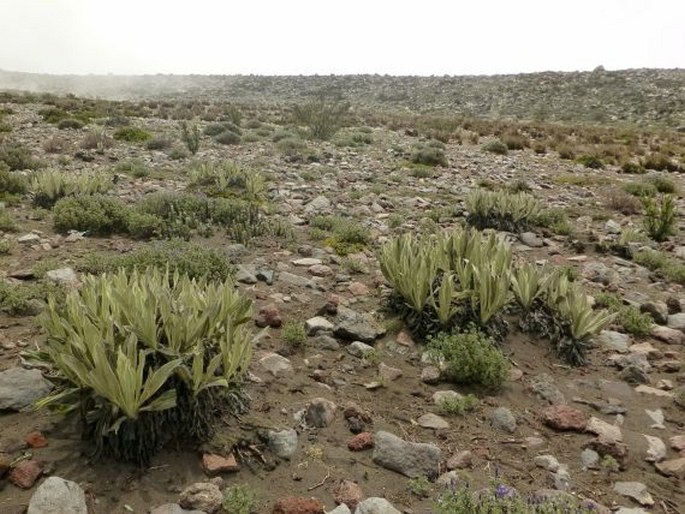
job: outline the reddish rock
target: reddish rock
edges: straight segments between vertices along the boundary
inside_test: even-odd
[[[660,462],[655,465],[658,471],[662,474],[666,476],[672,476],[682,480],[685,479],[685,457],[680,457],[682,458],[673,459]]]
[[[677,435],[670,438],[669,441],[672,448],[677,451],[682,452],[685,448],[685,434],[680,434],[682,435]]]
[[[39,431],[35,431],[30,433],[25,437],[25,441],[29,447],[34,448],[42,448],[47,446],[48,444],[47,438]]]
[[[0,479],[3,478],[10,468],[10,464],[12,459],[7,455],[2,453],[0,453]]]
[[[596,438],[584,445],[584,448],[589,448],[594,450],[602,456],[610,455],[612,457],[618,462],[620,470],[624,470],[627,468],[628,460],[628,448],[626,444],[622,442],[610,439],[604,438],[600,436]]]
[[[25,460],[15,466],[10,473],[9,478],[10,482],[17,487],[24,489],[30,489],[41,475],[44,467],[44,465],[41,461],[33,460]]]
[[[470,451],[466,450],[467,451],[461,451],[454,455],[446,461],[446,466],[448,470],[462,469],[469,468],[473,467],[473,455]]]
[[[358,296],[365,296],[369,294],[369,290],[367,286],[362,283],[358,282],[352,282],[348,287],[348,289],[353,295]]]
[[[353,512],[356,507],[363,499],[364,496],[360,487],[357,483],[347,480],[341,480],[333,492],[333,497],[336,504],[346,504]]]
[[[360,410],[362,409],[355,405],[350,405],[344,409],[343,414],[345,419],[353,418],[357,418],[361,420],[365,423],[372,424],[373,420],[370,414],[366,411]]]
[[[327,299],[327,301],[323,309],[324,312],[334,315],[337,314],[338,308],[340,304],[340,297],[335,294],[331,294]]]
[[[556,430],[569,431],[577,431],[581,432],[585,430],[589,419],[588,415],[581,411],[567,405],[554,405],[544,409],[542,415],[544,424]]]
[[[416,346],[414,341],[410,333],[407,329],[402,329],[395,337],[396,342],[401,345],[409,348],[413,348]]]
[[[262,328],[266,327],[277,328],[281,327],[282,323],[282,319],[278,308],[273,304],[269,304],[261,309],[255,319],[255,323],[258,327]]]
[[[324,504],[318,500],[313,498],[286,497],[286,498],[279,500],[274,506],[271,514],[324,514]]]
[[[240,468],[235,457],[232,453],[226,457],[215,454],[204,454],[202,458],[202,466],[205,472],[210,475],[214,475],[225,472],[231,472],[238,471]]]
[[[374,448],[374,443],[372,434],[368,432],[362,432],[354,437],[348,441],[347,445],[349,450],[354,451],[361,451]]]
[[[485,459],[490,460],[490,457],[489,448],[484,446],[478,446],[474,448],[473,449],[473,454],[478,457],[481,458]]]

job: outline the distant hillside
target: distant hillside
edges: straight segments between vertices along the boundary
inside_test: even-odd
[[[634,70],[606,71],[601,68],[592,72],[547,72],[527,74],[490,76],[398,77],[373,75],[317,76],[216,76],[183,75],[105,76],[48,75],[0,71],[0,89],[63,94],[68,93],[114,99],[201,99],[252,104],[296,103],[320,94],[345,98],[358,108],[445,112],[481,117],[603,122],[628,122],[674,126],[685,125],[685,70],[639,69]]]

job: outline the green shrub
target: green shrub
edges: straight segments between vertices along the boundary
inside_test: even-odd
[[[666,155],[659,153],[649,154],[643,161],[642,164],[644,168],[653,170],[658,171],[671,171],[671,172],[679,170],[679,166],[671,160],[671,158]]]
[[[621,169],[622,172],[628,174],[642,174],[646,172],[646,169],[640,164],[631,161],[627,161],[622,164]]]
[[[18,230],[18,227],[16,221],[12,215],[7,210],[3,203],[0,203],[0,232],[14,232]]]
[[[125,205],[120,200],[99,194],[89,195],[82,194],[61,198],[53,207],[54,225],[56,230],[64,233],[70,230],[76,230],[98,235],[105,235],[113,233],[127,233],[128,211]]]
[[[508,151],[507,145],[501,141],[497,140],[493,141],[487,143],[482,147],[483,151],[499,155],[507,155]]]
[[[296,321],[287,321],[281,331],[281,340],[288,345],[294,348],[298,348],[305,345],[307,337],[303,323]]]
[[[168,441],[190,438],[205,442],[213,436],[215,418],[240,403],[234,391],[247,371],[251,356],[251,340],[244,326],[251,318],[251,302],[238,294],[232,282],[216,283],[192,280],[185,276],[151,269],[138,271],[84,277],[81,289],[67,294],[63,308],[51,300],[40,322],[48,337],[44,350],[28,355],[31,359],[50,366],[56,390],[38,403],[38,407],[53,407],[80,417],[84,439],[94,443],[96,456],[111,456],[115,459],[147,466],[152,456]]]
[[[189,173],[191,188],[201,189],[211,196],[231,197],[243,199],[258,204],[264,204],[266,200],[266,186],[263,176],[258,172],[241,168],[232,162],[224,162],[219,164],[209,163],[199,163],[192,167]]]
[[[103,154],[104,150],[113,146],[113,141],[106,133],[104,129],[100,128],[95,128],[87,131],[81,142],[81,148],[89,150],[94,150],[98,153]]]
[[[235,132],[229,131],[224,131],[213,138],[218,143],[224,145],[235,145],[241,143],[241,136]]]
[[[431,483],[427,477],[422,475],[416,478],[409,480],[408,485],[408,490],[415,496],[419,498],[428,498],[430,495]]]
[[[638,197],[650,197],[656,195],[656,188],[652,184],[641,182],[630,182],[623,185],[623,190],[632,195]]]
[[[28,192],[29,187],[27,177],[21,173],[9,171],[8,166],[0,162],[0,195],[22,195]]]
[[[138,211],[134,209],[129,209],[127,216],[126,229],[132,238],[137,239],[148,239],[157,237],[161,237],[163,232],[164,220],[161,218],[152,214],[144,213]]]
[[[78,266],[79,270],[91,274],[100,274],[115,271],[120,268],[130,272],[136,269],[155,268],[163,270],[168,268],[171,273],[180,273],[194,279],[223,282],[230,278],[235,270],[227,256],[219,250],[180,239],[172,239],[152,242],[141,246],[129,253],[121,255],[108,253],[102,254],[89,254]]]
[[[125,126],[119,128],[115,131],[113,136],[115,140],[133,143],[143,143],[153,138],[151,133],[141,128],[132,126]]]
[[[576,159],[577,162],[587,168],[594,169],[604,169],[604,164],[601,159],[597,156],[592,154],[586,154],[578,157]]]
[[[115,171],[119,173],[124,173],[131,176],[135,178],[141,178],[149,176],[150,172],[150,168],[145,162],[141,160],[136,159],[134,160],[126,161],[118,163],[115,167]]]
[[[452,415],[463,416],[466,412],[471,411],[478,405],[478,398],[472,394],[467,394],[469,395],[458,397],[452,397],[446,396],[441,399],[438,404],[439,410],[443,413]]]
[[[239,136],[242,134],[242,130],[235,124],[231,122],[225,122],[221,123],[216,123],[208,125],[204,130],[204,134],[211,137],[215,137],[224,132],[232,132]]]
[[[656,241],[660,242],[664,241],[670,236],[676,234],[676,226],[678,214],[676,202],[673,197],[669,195],[663,195],[658,202],[651,198],[643,198],[644,216],[644,220],[643,225],[649,237]]]
[[[199,148],[200,140],[200,133],[197,124],[190,125],[185,121],[181,121],[180,127],[181,139],[190,153],[194,155],[198,152]]]
[[[84,123],[78,119],[70,118],[65,118],[60,121],[57,125],[58,129],[62,130],[67,129],[71,129],[78,130],[84,127]]]
[[[665,253],[655,250],[643,249],[634,254],[633,259],[635,262],[661,275],[669,281],[678,283],[685,286],[685,265],[679,261],[668,257]]]
[[[55,107],[48,107],[38,111],[38,114],[42,116],[43,120],[47,122],[47,123],[56,124],[65,119],[69,118],[69,114],[62,109]]]
[[[31,151],[24,146],[19,144],[7,143],[0,144],[0,163],[4,162],[6,164],[10,171],[32,170],[36,170],[43,167],[43,163],[39,160],[32,156]]]
[[[647,313],[642,313],[636,306],[623,306],[619,311],[618,321],[628,333],[637,336],[646,336],[650,334],[653,323],[651,316]]]
[[[321,140],[328,140],[344,125],[350,106],[347,102],[331,101],[322,98],[305,104],[295,106],[293,110],[293,116],[296,123],[307,127],[309,137]]]
[[[223,492],[222,508],[228,513],[233,514],[251,514],[256,511],[258,501],[256,492],[247,485],[237,484],[227,488]]]
[[[522,150],[529,145],[529,141],[523,136],[519,134],[507,134],[502,137],[502,142],[506,146],[508,150]]]
[[[678,192],[677,185],[673,181],[666,177],[658,176],[652,176],[647,178],[647,182],[654,186],[657,192],[667,194],[674,194]]]
[[[170,149],[173,145],[173,140],[167,136],[156,136],[146,142],[146,149],[153,151],[160,151]]]
[[[354,219],[338,216],[316,216],[310,220],[310,235],[316,238],[323,239],[323,244],[335,250],[337,254],[343,256],[361,251],[365,249],[371,241],[369,230]]]
[[[485,334],[476,330],[472,330],[468,332],[452,334],[441,333],[428,340],[428,350],[445,363],[446,369],[444,373],[447,379],[454,382],[464,384],[477,384],[493,390],[499,390],[508,378],[510,365],[505,356]]]
[[[12,316],[27,316],[36,315],[42,307],[41,300],[44,300],[49,292],[55,292],[57,286],[52,286],[45,283],[19,284],[11,284],[0,278],[0,311]]]
[[[442,149],[428,146],[424,146],[416,149],[411,156],[411,163],[429,166],[439,166],[446,167],[448,166],[448,162],[444,152]]]

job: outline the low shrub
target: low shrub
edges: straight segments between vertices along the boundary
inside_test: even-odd
[[[667,254],[655,250],[645,249],[637,252],[633,255],[633,260],[637,263],[655,272],[667,280],[678,284],[685,285],[685,265],[678,260],[670,258]]]
[[[455,397],[445,396],[438,403],[438,408],[442,413],[452,415],[462,416],[467,412],[472,411],[478,404],[478,398],[472,394],[468,394],[464,396]]]
[[[29,182],[26,176],[18,172],[9,171],[9,167],[3,163],[0,163],[0,196],[7,195],[22,195],[27,193],[29,189]]]
[[[632,195],[638,197],[650,197],[656,195],[656,190],[655,186],[649,183],[643,182],[629,182],[623,185],[623,190]]]
[[[437,166],[448,167],[448,162],[443,150],[439,148],[428,146],[423,146],[416,149],[411,156],[411,162],[415,164],[430,166]]]
[[[436,514],[528,514],[591,514],[597,511],[593,504],[579,500],[569,494],[545,500],[533,497],[523,497],[514,490],[504,485],[499,485],[490,489],[475,490],[463,485],[442,495],[434,505],[432,512]]]
[[[670,236],[676,234],[676,226],[678,214],[677,206],[673,197],[669,195],[664,195],[658,201],[651,198],[643,198],[644,216],[644,227],[649,237],[658,242],[664,241]]]
[[[117,129],[113,134],[113,138],[118,141],[122,141],[132,143],[144,143],[153,137],[151,133],[141,128],[133,126],[125,126]]]
[[[29,149],[22,145],[9,142],[0,143],[0,163],[5,163],[10,171],[35,170],[42,168],[44,165],[40,160],[34,157]]]
[[[71,118],[61,119],[57,125],[58,129],[62,130],[67,129],[78,130],[83,128],[85,124],[81,121],[77,119]]]
[[[179,273],[194,279],[223,282],[230,278],[235,270],[226,254],[216,249],[179,239],[155,241],[140,246],[129,253],[121,255],[108,253],[102,254],[90,254],[81,261],[78,266],[79,270],[91,274],[101,274],[115,271],[121,268],[131,273],[134,269],[156,268],[160,270],[168,269],[172,274]]]
[[[515,232],[525,231],[538,224],[543,214],[543,208],[540,202],[532,195],[525,193],[509,193],[505,191],[498,191],[494,192],[481,190],[474,190],[466,197],[466,204],[468,212],[467,223],[479,229],[490,228]]]
[[[599,156],[592,154],[586,154],[580,156],[576,158],[576,162],[577,162],[587,168],[592,169],[604,169],[604,164]]]
[[[307,337],[303,323],[296,321],[287,321],[281,330],[281,338],[284,343],[294,348],[299,348],[305,345]]]
[[[497,140],[496,141],[492,141],[485,144],[482,148],[483,151],[499,155],[506,155],[508,152],[508,148],[506,144],[501,141]]]
[[[241,484],[237,484],[224,489],[223,494],[222,507],[227,513],[234,514],[251,514],[258,511],[256,509],[258,502],[258,498],[256,492],[247,485]]]
[[[40,321],[48,336],[44,350],[28,354],[29,359],[51,367],[55,391],[37,403],[39,407],[51,407],[80,417],[83,438],[94,444],[96,457],[110,456],[114,459],[146,466],[154,454],[170,440],[181,441],[188,438],[206,442],[213,436],[216,416],[241,407],[239,387],[251,359],[251,340],[245,326],[251,318],[251,302],[236,291],[232,282],[212,283],[153,269],[83,277],[83,287],[67,294],[63,308],[51,299]]]
[[[510,365],[506,358],[489,337],[475,329],[467,332],[450,334],[442,333],[428,340],[427,346],[428,350],[438,361],[444,361],[446,368],[444,374],[445,378],[456,383],[481,385],[492,390],[500,389],[508,377]]]
[[[99,194],[88,195],[80,194],[60,199],[53,207],[53,221],[55,229],[60,232],[64,233],[70,230],[76,230],[98,235],[105,235],[115,233],[126,233],[128,222],[128,211],[124,203],[117,199]]]
[[[180,133],[181,139],[190,153],[194,155],[198,152],[200,143],[200,134],[199,127],[195,124],[190,124],[183,120],[180,124]]]
[[[170,149],[173,145],[173,141],[170,137],[166,136],[156,136],[146,142],[146,149],[153,151],[160,151]]]
[[[241,136],[233,131],[226,130],[215,136],[214,139],[217,143],[224,145],[235,145],[241,143]]]
[[[307,127],[309,137],[321,140],[329,140],[345,123],[350,107],[349,103],[338,101],[329,101],[322,98],[305,104],[296,105],[293,109],[293,117],[295,122],[299,124]]]
[[[630,161],[626,161],[621,166],[621,172],[628,174],[643,174],[647,171],[641,164]]]

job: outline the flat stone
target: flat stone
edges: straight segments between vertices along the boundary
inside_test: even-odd
[[[401,369],[388,366],[382,362],[378,365],[378,372],[380,377],[384,380],[389,382],[394,381],[402,377],[403,373]]]
[[[398,509],[394,508],[392,504],[383,498],[371,497],[373,498],[368,498],[360,503],[355,511],[355,514],[403,514]]]
[[[544,246],[544,241],[533,232],[524,232],[520,234],[519,238],[522,243],[527,246],[535,248]]]
[[[31,233],[24,235],[17,238],[17,242],[24,245],[28,245],[27,246],[39,243],[41,239],[39,235]]]
[[[291,261],[293,265],[301,267],[308,267],[322,264],[321,260],[316,258],[306,257],[307,258],[302,258]]]
[[[455,391],[451,390],[444,390],[440,391],[436,391],[432,396],[433,401],[436,405],[440,405],[444,401],[458,401],[462,399],[463,395]]]
[[[367,432],[363,432],[358,434],[354,437],[348,441],[347,446],[350,451],[361,451],[370,449],[374,447],[374,442],[372,433]]]
[[[43,462],[35,460],[25,460],[18,463],[10,472],[9,477],[9,481],[17,487],[23,489],[30,489],[42,474],[44,467]]]
[[[680,452],[685,450],[685,434],[676,435],[671,437],[669,441],[671,448],[675,450]]]
[[[240,283],[251,285],[252,284],[257,284],[258,280],[253,270],[245,266],[240,265],[238,268],[235,275],[235,280]]]
[[[352,514],[352,512],[347,505],[343,504],[341,504],[331,511],[329,511],[325,514]]]
[[[341,480],[336,486],[333,492],[333,497],[336,504],[342,504],[346,505],[350,508],[353,509],[362,501],[364,496],[361,487],[357,483],[350,480]]]
[[[385,330],[374,322],[361,315],[357,315],[341,320],[334,329],[335,336],[345,340],[358,341],[366,343],[371,343],[384,334]]]
[[[334,273],[332,268],[326,265],[321,264],[317,264],[309,267],[308,269],[308,273],[314,276],[319,277],[325,277],[330,276]]]
[[[371,346],[365,343],[358,341],[354,341],[346,347],[347,352],[354,357],[363,358],[366,356],[375,352],[375,349]]]
[[[271,430],[267,431],[268,445],[271,451],[280,458],[289,460],[296,452],[298,444],[298,433],[293,429],[286,429],[279,431],[275,431]]]
[[[289,359],[275,353],[267,353],[259,359],[259,365],[266,371],[275,377],[280,377],[292,374],[295,371]]]
[[[596,417],[591,417],[586,426],[586,431],[594,434],[609,441],[614,441],[618,442],[622,441],[622,435],[620,427],[608,423]]]
[[[179,504],[175,503],[169,503],[157,507],[151,510],[149,514],[207,514],[203,511],[197,510],[187,510],[182,508]]]
[[[582,465],[584,469],[599,469],[600,464],[600,455],[595,451],[591,449],[587,448],[581,452],[580,457]]]
[[[79,283],[78,276],[74,269],[69,267],[64,267],[66,268],[62,268],[51,270],[46,272],[46,279],[52,282],[60,285],[69,286],[73,286]]]
[[[648,394],[660,397],[669,397],[667,398],[673,397],[673,393],[652,387],[644,385],[640,385],[635,388],[636,392],[644,394]]]
[[[32,406],[36,401],[44,397],[53,389],[53,385],[45,379],[40,371],[36,369],[28,370],[18,367],[14,367],[0,373],[0,410],[9,410],[20,411]]]
[[[283,271],[278,274],[278,280],[280,281],[296,287],[316,289],[316,283],[311,280],[311,279]]]
[[[223,497],[221,490],[216,484],[208,482],[198,482],[187,487],[180,493],[179,504],[182,508],[190,510],[197,510],[202,511],[208,514],[213,514],[218,512],[221,508]]]
[[[305,328],[308,335],[312,336],[317,334],[322,331],[329,332],[333,330],[334,326],[329,320],[321,316],[317,316],[306,320],[305,324]]]
[[[447,460],[446,464],[447,470],[464,469],[473,467],[473,455],[471,451],[466,450],[458,452]]]
[[[655,503],[652,497],[649,493],[645,484],[638,482],[616,482],[614,485],[613,490],[619,494],[630,498],[636,501],[643,506],[651,506]]]
[[[653,325],[651,331],[651,335],[657,339],[668,344],[673,345],[681,345],[685,340],[685,334],[681,331],[674,328],[670,328],[665,326]]]
[[[88,510],[84,491],[77,483],[54,476],[46,479],[36,490],[32,496],[29,503],[27,514],[88,514]]]
[[[333,420],[337,408],[336,404],[331,401],[324,398],[316,398],[311,401],[307,407],[304,419],[309,426],[317,428],[327,427]]]
[[[654,436],[646,435],[643,436],[647,439],[648,447],[647,452],[645,460],[648,462],[660,462],[666,458],[667,450],[666,446],[663,441],[659,438]]]
[[[313,498],[304,498],[291,496],[278,500],[274,506],[271,514],[324,514],[324,505],[320,500]]]
[[[422,369],[421,374],[421,382],[428,384],[436,384],[440,382],[441,374],[440,370],[434,366],[427,366]]]
[[[202,467],[205,472],[210,475],[214,475],[226,472],[232,472],[239,471],[240,468],[235,457],[232,453],[225,457],[221,455],[213,454],[209,454],[205,453],[202,458]]]
[[[449,428],[449,424],[446,420],[439,416],[435,414],[431,413],[427,413],[417,418],[417,423],[422,427],[436,430],[440,430]]]
[[[559,469],[560,465],[559,461],[554,456],[550,455],[541,455],[534,458],[534,464],[538,467],[545,469],[551,472],[555,472]]]
[[[596,342],[605,350],[620,352],[627,352],[631,344],[631,339],[629,335],[611,330],[602,330],[596,339]]]
[[[410,478],[416,478],[422,476],[433,477],[437,476],[441,460],[441,451],[437,446],[430,444],[405,441],[395,435],[388,432],[380,431],[374,435],[374,443],[373,462],[383,467],[402,474]]]
[[[516,418],[508,408],[504,407],[497,407],[491,414],[490,421],[494,428],[504,431],[508,433],[512,433],[516,430],[517,424]]]
[[[544,409],[542,415],[544,424],[554,429],[564,431],[576,431],[581,432],[585,430],[589,419],[588,415],[582,411],[566,405],[554,405]]]
[[[555,380],[547,373],[543,373],[533,378],[531,382],[531,388],[533,392],[537,394],[540,398],[545,400],[554,405],[567,404],[566,400],[564,396],[555,384]]]
[[[685,479],[685,457],[675,458],[677,459],[666,460],[656,464],[656,468],[662,475],[675,477],[679,479]]]
[[[667,325],[670,328],[678,330],[685,333],[685,312],[673,314],[668,316]]]
[[[645,409],[645,412],[654,423],[649,428],[660,429],[665,429],[664,422],[665,418],[662,409],[651,410]]]

